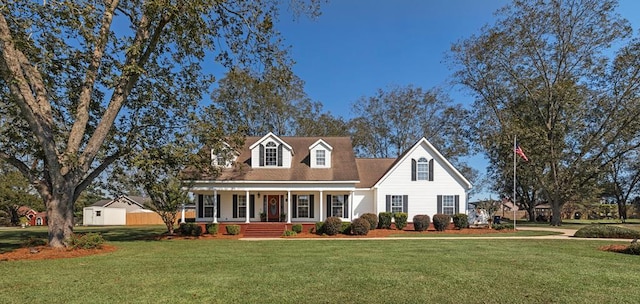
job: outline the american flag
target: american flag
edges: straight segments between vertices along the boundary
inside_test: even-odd
[[[515,152],[517,155],[521,157],[524,161],[528,162],[529,160],[520,146],[521,145],[516,145]]]

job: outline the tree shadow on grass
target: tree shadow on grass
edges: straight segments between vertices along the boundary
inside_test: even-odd
[[[102,226],[100,227],[74,227],[74,233],[78,234],[91,233],[100,233],[107,242],[147,241],[155,240],[158,236],[166,232],[166,226]],[[25,242],[30,239],[42,239],[47,240],[48,234],[46,227],[31,227],[27,228],[9,228],[0,230],[0,253],[8,252],[23,247]]]

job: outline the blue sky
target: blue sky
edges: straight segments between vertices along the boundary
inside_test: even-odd
[[[295,62],[294,71],[306,83],[305,91],[312,100],[322,102],[325,111],[348,118],[351,114],[351,104],[360,97],[373,95],[377,89],[396,85],[403,86],[411,84],[426,89],[440,87],[457,103],[469,104],[473,99],[460,88],[450,85],[451,72],[444,60],[444,56],[454,42],[478,33],[483,25],[495,23],[494,12],[511,1],[503,0],[404,0],[400,1],[362,0],[335,0],[323,5],[321,16],[313,21],[305,17],[293,21],[290,14],[283,13],[277,27],[281,32],[286,44],[291,46],[291,55]],[[617,11],[630,21],[634,29],[634,37],[640,26],[640,0],[622,0]],[[469,157],[468,163],[484,174],[489,163],[481,156]],[[480,199],[498,195],[482,192],[471,199]]]

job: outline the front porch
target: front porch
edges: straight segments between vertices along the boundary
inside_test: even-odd
[[[282,222],[256,222],[252,223],[238,222],[224,222],[219,224],[218,234],[226,234],[226,225],[237,225],[241,227],[240,234],[243,237],[255,238],[262,237],[279,237],[283,235],[284,231],[288,230],[292,230],[292,226],[298,224],[302,225],[302,231],[310,232],[313,229],[315,229],[315,222],[302,222],[290,224]],[[212,224],[209,222],[196,222],[205,231],[207,224]]]
[[[330,216],[336,216],[345,221],[350,221],[354,216],[354,189],[327,190],[305,189],[286,189],[281,190],[267,189],[204,189],[193,189],[196,196],[196,222],[201,223],[247,224],[252,223],[280,223],[287,224],[304,223],[308,224],[323,221]]]

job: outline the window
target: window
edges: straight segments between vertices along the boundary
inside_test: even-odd
[[[391,210],[389,210],[393,213],[398,212],[404,212],[403,207],[403,196],[399,195],[392,195],[391,198]]]
[[[101,215],[101,211],[96,211],[96,217],[100,217]]]
[[[301,217],[305,218],[309,217],[309,211],[310,203],[309,196],[307,195],[299,195],[297,198],[297,217],[301,218]]]
[[[214,217],[214,197],[211,195],[203,195],[204,213],[204,217]]]
[[[426,158],[423,157],[417,160],[417,180],[428,180],[429,168],[429,164]]]
[[[444,214],[453,215],[455,212],[455,196],[451,195],[446,195],[442,196],[442,213]]]
[[[343,217],[344,215],[344,196],[340,195],[334,195],[333,197],[332,195],[331,206],[331,216],[339,217]]]
[[[238,206],[238,217],[241,218],[245,218],[247,214],[247,205],[246,196],[240,196],[240,194],[237,198]]]
[[[316,165],[319,166],[325,166],[326,163],[325,150],[316,150]]]
[[[265,158],[264,156],[265,162],[265,166],[277,166],[277,147],[275,143],[271,142],[270,142],[266,144],[265,149]]]

